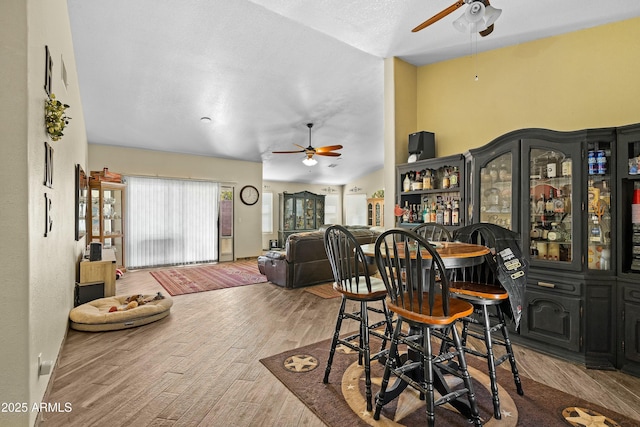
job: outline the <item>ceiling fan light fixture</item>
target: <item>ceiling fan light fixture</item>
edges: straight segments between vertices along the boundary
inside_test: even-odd
[[[489,24],[485,23],[485,18],[486,8],[482,1],[474,1],[469,4],[467,8],[463,14],[453,22],[453,26],[459,31],[465,33],[472,33],[486,30]],[[502,11],[492,20],[495,21]]]
[[[313,166],[317,164],[317,160],[316,160],[312,157],[307,157],[302,160],[302,162],[307,166]]]
[[[485,6],[485,23],[486,27],[488,27],[495,23],[495,22],[500,16],[502,12],[502,10],[489,5],[490,6]]]

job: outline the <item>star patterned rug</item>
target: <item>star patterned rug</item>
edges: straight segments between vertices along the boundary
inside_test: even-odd
[[[366,410],[364,383],[364,370],[357,362],[357,353],[343,346],[337,348],[328,384],[322,383],[331,341],[328,340],[285,352],[261,360],[262,364],[268,369],[328,426],[419,426],[426,425],[425,403],[410,386],[396,399],[384,406],[380,421],[373,420],[373,413]],[[625,427],[640,426],[640,421],[629,418],[610,410],[521,376],[525,396],[517,395],[511,372],[499,368],[498,377],[502,418],[494,419],[489,382],[484,361],[468,356],[469,369],[473,379],[480,415],[485,426],[508,427],[524,426]],[[468,427],[471,423],[451,406],[446,405],[436,408],[436,425]],[[384,366],[374,361],[371,366],[375,409],[375,395],[379,389]],[[454,387],[457,380],[449,380]]]

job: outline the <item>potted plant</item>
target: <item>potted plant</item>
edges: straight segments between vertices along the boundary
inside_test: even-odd
[[[55,94],[52,93],[49,98],[45,102],[45,124],[47,132],[53,141],[57,141],[62,138],[64,129],[71,119],[71,117],[67,116],[65,110],[70,106],[62,103],[56,99]]]

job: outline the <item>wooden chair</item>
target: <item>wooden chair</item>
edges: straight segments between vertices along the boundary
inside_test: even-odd
[[[426,414],[429,427],[435,425],[435,407],[448,403],[466,408],[465,415],[471,418],[476,426],[481,425],[471,378],[468,371],[461,339],[454,325],[456,321],[470,315],[474,309],[471,304],[462,300],[450,297],[448,283],[443,262],[436,250],[427,240],[410,230],[392,229],[381,234],[376,241],[375,254],[376,263],[388,293],[387,303],[389,310],[397,315],[397,322],[393,334],[380,390],[377,396],[374,419],[379,420],[382,407],[399,395],[404,387],[411,386],[426,397]],[[455,348],[445,354],[434,355],[431,337],[450,336]],[[451,391],[442,378],[443,372],[462,378],[462,387]],[[398,345],[406,345],[408,349],[408,361],[402,365],[398,363]],[[387,390],[391,374],[403,380]],[[404,333],[402,327],[405,322],[409,325],[409,333]],[[442,396],[435,399],[434,386]],[[457,358],[457,364],[449,362]],[[463,396],[467,398],[466,402],[461,401]],[[442,278],[436,283],[438,274]]]
[[[337,345],[341,344],[358,352],[360,366],[364,363],[367,410],[372,411],[372,399],[370,365],[371,361],[386,356],[385,347],[393,329],[392,316],[386,305],[386,288],[381,279],[371,276],[368,264],[358,241],[347,229],[339,225],[332,225],[325,230],[324,239],[324,246],[333,271],[334,279],[333,289],[340,293],[342,299],[323,382],[328,383],[333,359]],[[360,324],[359,332],[344,338],[339,337],[343,319],[357,320]],[[370,334],[382,340],[380,351],[371,355],[370,342]],[[384,319],[369,325],[369,311],[384,315]],[[349,312],[346,309],[347,300],[359,303],[359,311]],[[372,302],[381,302],[382,309],[372,306]],[[385,324],[385,333],[381,333],[377,329]]]
[[[437,223],[430,222],[428,223],[423,223],[413,228],[412,230],[424,238],[428,241],[453,241],[452,236],[448,229],[442,225]]]
[[[506,324],[505,311],[509,309],[508,303],[509,295],[499,282],[497,275],[497,266],[495,257],[496,238],[490,227],[483,224],[475,224],[456,230],[454,237],[464,236],[467,243],[481,244],[493,249],[491,254],[487,255],[484,263],[478,266],[456,270],[451,277],[450,288],[452,295],[469,302],[474,305],[474,315],[465,317],[463,321],[462,340],[466,352],[486,359],[491,386],[494,414],[495,419],[501,419],[501,414],[496,373],[496,367],[508,359],[511,365],[511,369],[518,395],[524,394]],[[467,340],[469,335],[483,341],[485,350],[479,351],[468,346]],[[497,359],[494,353],[494,345],[499,345],[505,348],[507,353]],[[500,330],[503,339],[498,339],[492,333]],[[477,325],[475,330],[469,327],[473,325]],[[494,314],[489,310],[493,307]]]

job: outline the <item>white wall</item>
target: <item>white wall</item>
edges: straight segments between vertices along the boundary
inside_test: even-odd
[[[100,170],[106,167],[112,172],[133,175],[156,176],[175,178],[186,178],[216,181],[232,185],[235,189],[234,214],[234,246],[236,258],[257,257],[262,253],[261,238],[261,202],[251,206],[244,205],[239,198],[240,189],[245,185],[252,185],[258,188],[262,187],[262,163],[241,161],[147,150],[124,148],[120,147],[89,144],[89,171]]]
[[[29,408],[42,401],[50,376],[38,376],[37,356],[41,353],[44,360],[55,360],[67,329],[68,313],[73,305],[73,292],[76,275],[76,264],[85,242],[75,242],[74,184],[75,164],[86,165],[86,139],[66,4],[65,0],[3,0],[0,4],[0,91],[3,101],[0,105],[0,131],[1,139],[0,172],[3,184],[3,204],[0,225],[0,253],[5,267],[2,279],[2,299],[0,303],[0,359],[4,363],[0,375],[0,394],[3,402],[25,402]],[[70,105],[69,115],[73,118],[61,141],[51,142],[45,133],[44,116],[45,45],[49,46],[53,61],[53,91],[59,99]],[[33,425],[38,412],[29,411],[21,413],[0,412],[0,425]],[[54,149],[53,189],[44,186],[44,141],[49,141]],[[44,237],[44,193],[51,197],[53,226],[49,237]],[[61,64],[64,59],[69,85],[66,89],[61,80]]]

